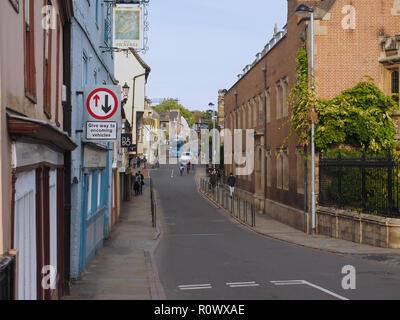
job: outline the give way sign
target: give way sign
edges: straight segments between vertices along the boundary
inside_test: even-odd
[[[116,94],[111,90],[107,88],[99,88],[92,91],[88,96],[86,103],[87,110],[90,116],[91,116],[96,120],[108,120],[112,118],[117,112],[119,108],[119,100]]]
[[[84,93],[84,117],[86,132],[86,140],[93,141],[111,142],[120,140],[121,132],[121,124],[122,120],[121,111],[121,86],[98,86],[96,87],[86,87]]]

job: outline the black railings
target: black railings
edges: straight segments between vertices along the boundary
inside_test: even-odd
[[[152,224],[153,228],[156,228],[157,226],[157,208],[156,201],[154,196],[153,181],[151,177],[150,179],[150,185],[151,203],[151,208],[152,220]]]
[[[205,195],[216,203],[221,207],[225,209],[234,217],[244,223],[252,227],[256,227],[256,212],[255,208],[254,201],[249,201],[240,197],[235,194],[231,196],[229,191],[223,186],[217,185],[213,188],[207,179],[203,178],[200,181],[200,191]]]
[[[342,157],[340,153],[336,158],[321,158],[320,163],[319,196],[319,203],[320,205],[337,207],[343,209],[347,208],[356,210],[360,212],[387,217],[400,217],[400,199],[399,162],[389,153],[384,157],[368,157],[365,153],[360,157]]]

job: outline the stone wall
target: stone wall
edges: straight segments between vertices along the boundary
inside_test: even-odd
[[[319,207],[317,211],[317,233],[331,237],[368,245],[385,248],[400,248],[400,219],[387,218],[364,214],[361,214],[349,211],[323,207]]]

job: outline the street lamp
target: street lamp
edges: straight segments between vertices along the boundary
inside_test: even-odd
[[[122,86],[123,91],[123,95],[125,99],[127,99],[129,95],[130,88],[128,84],[127,85],[127,81],[123,87]]]
[[[315,127],[314,118],[312,114],[311,121],[311,156],[312,160],[311,185],[312,189],[311,196],[311,206],[312,230],[315,231],[316,227],[316,207],[315,184]],[[309,7],[304,4],[299,4],[295,10],[295,14],[302,18],[306,18],[310,15],[310,23],[311,45],[311,79],[312,91],[316,90],[315,89],[314,84],[314,9]],[[312,113],[314,113],[314,106],[312,106]]]
[[[209,103],[209,107],[213,112],[212,118],[213,124],[213,142],[212,146],[213,154],[213,167],[215,170],[215,161],[214,161],[216,153],[215,146],[216,148],[215,133],[215,112],[214,107],[216,106],[212,103]]]

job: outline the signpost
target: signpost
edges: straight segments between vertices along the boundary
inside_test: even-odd
[[[113,142],[119,140],[121,135],[121,102],[120,100],[121,90],[120,86],[104,86],[100,87],[85,88],[85,124],[86,140],[91,141]]]

